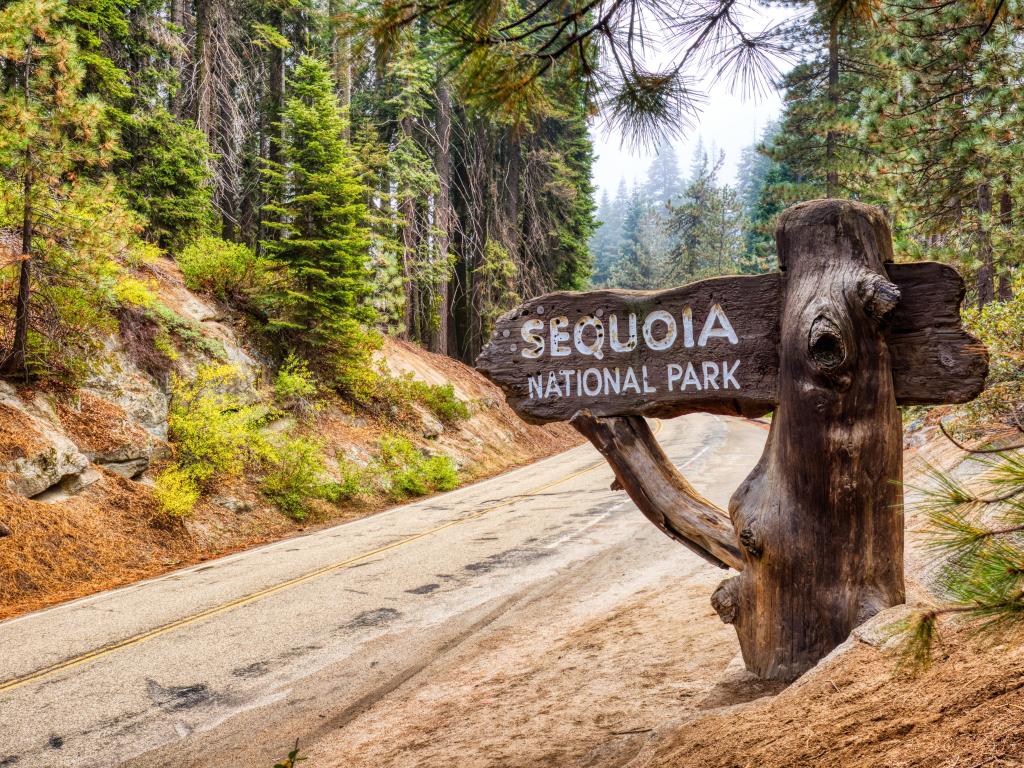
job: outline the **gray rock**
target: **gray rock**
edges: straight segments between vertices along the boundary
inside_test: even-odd
[[[7,485],[12,492],[25,497],[33,497],[65,481],[71,483],[89,467],[89,459],[65,436],[48,421],[31,411],[37,410],[22,401],[12,387],[5,385],[0,391],[0,403],[21,412],[28,424],[31,434],[26,435],[26,443],[37,446],[25,454],[0,463],[0,473],[8,474]]]
[[[248,501],[242,500],[232,496],[218,496],[213,498],[213,503],[237,514],[241,514],[251,510],[252,506]]]

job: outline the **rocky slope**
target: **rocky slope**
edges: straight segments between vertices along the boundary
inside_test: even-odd
[[[205,497],[187,520],[170,520],[158,512],[151,481],[166,457],[170,390],[167,377],[149,375],[132,337],[132,327],[122,323],[121,333],[105,339],[105,357],[78,389],[31,387],[0,381],[0,618],[128,582],[226,552],[382,509],[390,500],[371,496],[340,505],[321,503],[307,521],[299,524],[282,514],[262,497],[254,481],[246,477],[226,480]],[[396,423],[362,413],[339,400],[327,398],[310,430],[325,441],[328,458],[366,462],[382,432],[398,432],[426,452],[443,452],[454,459],[464,483],[554,453],[579,441],[568,427],[530,427],[514,416],[495,387],[466,366],[400,341],[387,340],[381,354],[383,363],[396,374],[407,374],[429,383],[452,383],[457,397],[469,406],[470,418],[447,427],[423,408],[414,408],[415,418]],[[271,372],[248,341],[241,319],[186,289],[174,262],[165,259],[147,269],[160,300],[194,338],[189,350],[175,359],[174,368],[185,377],[211,359],[236,365],[254,396],[271,379]]]

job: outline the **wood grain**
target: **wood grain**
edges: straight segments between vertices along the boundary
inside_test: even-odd
[[[535,423],[569,420],[577,410],[588,409],[594,416],[635,415],[670,417],[697,411],[758,417],[774,409],[778,401],[780,291],[784,275],[774,274],[714,278],[655,293],[603,289],[584,293],[556,292],[532,300],[498,320],[492,339],[477,359],[477,368],[503,389],[510,404],[522,418]],[[932,262],[884,265],[890,278],[899,288],[900,298],[883,329],[889,349],[896,396],[899,405],[967,402],[981,393],[988,370],[988,355],[983,345],[961,328],[959,309],[964,295],[964,283],[954,268]],[[569,357],[523,359],[521,329],[527,320],[566,316],[571,327],[577,318],[601,312],[603,319],[616,314],[621,328],[631,312],[641,319],[656,310],[664,310],[679,319],[684,306],[692,306],[697,334],[710,306],[720,303],[740,341],[734,345],[721,338],[711,338],[705,347],[685,348],[679,340],[669,351],[648,350],[641,342],[632,352],[613,352],[606,343],[602,360],[574,352]],[[562,371],[613,368],[641,371],[645,365],[653,391],[531,399],[527,379],[540,375],[545,381],[552,374],[564,381]],[[702,362],[740,361],[735,376],[742,389],[668,389],[666,372],[669,364],[684,365],[692,360],[699,374]]]

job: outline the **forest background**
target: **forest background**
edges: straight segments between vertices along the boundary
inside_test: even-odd
[[[191,387],[218,387],[226,377],[174,382],[175,345],[197,343],[187,324],[160,302],[145,266],[160,257],[176,260],[187,284],[244,317],[254,345],[277,375],[286,401],[321,389],[379,413],[412,396],[446,416],[462,412],[449,393],[382,376],[372,354],[385,334],[471,363],[499,314],[544,291],[602,286],[655,289],[713,275],[774,269],[774,218],[789,204],[818,196],[849,197],[884,207],[891,221],[899,259],[936,259],[956,264],[967,277],[972,324],[996,352],[992,383],[1019,395],[1022,352],[1021,262],[1024,114],[1017,103],[1024,74],[1024,10],[1019,3],[784,2],[797,15],[763,32],[743,32],[734,16],[742,2],[681,3],[664,36],[705,54],[668,75],[648,70],[610,30],[629,28],[640,3],[612,2],[499,8],[492,3],[403,4],[324,0],[6,0],[0,8],[0,370],[12,380],[75,386],[103,356],[104,338],[118,335],[180,404]],[[644,182],[594,201],[590,123],[603,118],[652,143],[664,129],[699,130],[699,82],[747,84],[756,77],[783,93],[783,113],[743,155],[735,185],[723,179],[721,154],[704,146],[682,161],[664,138]],[[171,439],[183,444],[188,424],[171,422]],[[545,51],[544,46],[568,37],[572,47]],[[618,67],[617,81],[597,76]]]

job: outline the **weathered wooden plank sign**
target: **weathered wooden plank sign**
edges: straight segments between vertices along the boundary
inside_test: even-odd
[[[961,329],[959,311],[965,288],[956,270],[936,263],[892,264],[891,235],[881,210],[852,201],[816,200],[793,206],[780,216],[776,237],[781,272],[774,274],[715,278],[660,292],[601,291],[551,294],[532,300],[501,318],[477,366],[502,388],[519,415],[533,422],[567,420],[591,442],[614,469],[616,483],[656,527],[718,566],[740,571],[717,588],[711,602],[723,620],[735,626],[747,668],[764,677],[792,681],[844,640],[853,628],[880,610],[903,601],[902,445],[898,404],[958,403],[972,399],[983,389],[988,363],[986,348]],[[662,451],[643,416],[674,416],[694,410],[753,416],[775,410],[764,454],[724,511],[697,493]]]
[[[587,409],[595,416],[638,415],[669,417],[695,411],[754,416],[773,410],[778,400],[780,317],[782,278],[780,274],[713,278],[659,292],[600,290],[585,293],[559,292],[533,299],[498,320],[491,340],[477,360],[477,368],[502,387],[510,404],[524,418],[533,422],[568,420],[578,410]],[[902,295],[888,322],[886,336],[891,354],[895,390],[898,404],[931,404],[969,401],[981,391],[988,367],[980,344],[960,328],[959,307],[965,291],[962,280],[953,268],[935,262],[886,265],[889,276]]]

